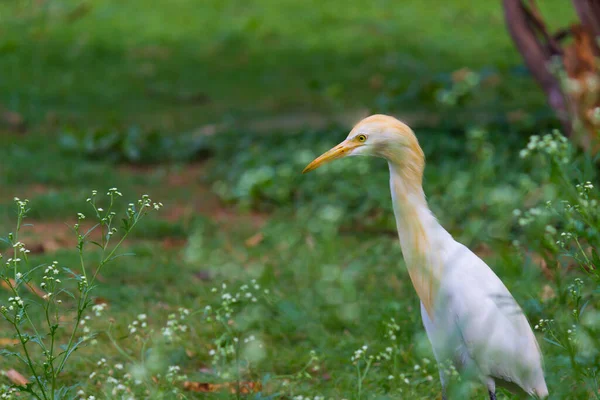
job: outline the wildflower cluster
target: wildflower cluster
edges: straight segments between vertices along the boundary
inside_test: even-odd
[[[25,304],[22,298],[18,296],[12,296],[8,298],[8,307],[4,305],[0,307],[0,313],[10,322],[17,322],[21,320],[23,316],[23,312],[25,311]],[[8,315],[10,311],[10,316]]]
[[[98,223],[95,227],[84,233],[80,231],[81,222],[87,217],[82,213],[77,213],[77,222],[74,227],[77,239],[80,259],[77,266],[81,273],[75,273],[67,267],[59,267],[59,261],[53,261],[49,266],[31,267],[27,256],[30,252],[19,238],[20,229],[28,211],[28,201],[15,198],[17,213],[16,230],[8,235],[8,241],[14,253],[4,264],[5,268],[0,268],[0,278],[12,293],[6,304],[0,306],[0,313],[11,327],[12,332],[19,342],[19,346],[5,354],[24,362],[31,373],[31,383],[26,390],[33,398],[42,399],[55,398],[56,393],[67,393],[68,389],[61,381],[63,373],[68,366],[70,358],[81,344],[90,340],[94,344],[94,334],[90,326],[91,316],[87,314],[91,308],[96,316],[101,316],[107,305],[92,305],[91,294],[99,271],[118,255],[117,250],[124,240],[148,209],[161,207],[161,203],[154,203],[146,196],[140,199],[141,209],[132,215],[127,215],[124,232],[118,243],[109,246],[110,238],[117,230],[111,225],[117,213],[113,209],[116,204],[115,200],[123,195],[115,187],[106,192],[111,201],[106,210],[98,205],[98,192],[94,190],[87,202],[91,204]],[[89,260],[85,253],[85,244],[89,242],[89,233],[97,228],[103,231],[101,243],[93,242],[102,248],[101,258],[95,266],[94,273],[90,273]],[[39,292],[30,281],[30,275],[44,267],[40,287],[45,293],[41,294],[43,301],[36,297],[23,298],[24,286],[28,286],[28,291]],[[62,293],[68,294],[73,302],[74,317],[65,318],[58,306],[62,301],[56,297]],[[63,287],[62,276],[66,271],[77,284],[78,292],[72,290],[68,287]],[[38,306],[44,311],[45,319],[32,318],[29,313],[28,304]],[[131,393],[116,383],[111,390],[112,398],[118,398]],[[0,398],[14,398],[16,391],[0,388]],[[94,400],[95,394],[78,393],[79,399]],[[63,285],[67,286],[70,282],[66,281]],[[69,339],[63,342],[63,336]]]
[[[390,345],[386,347],[383,351],[379,352],[375,357],[375,361],[390,361],[398,352],[398,345],[396,344],[397,334],[400,329],[394,318],[389,319],[391,320],[385,322],[385,332],[384,337],[390,341]]]
[[[581,183],[576,185],[576,188],[580,197],[585,198],[583,199],[588,199],[589,195],[592,190],[594,186],[593,185],[590,181],[586,181],[585,183]]]
[[[540,319],[538,323],[539,324],[536,324],[534,328],[535,330],[539,330],[542,332],[546,332],[552,329],[554,324],[554,320],[552,319]]]
[[[351,362],[356,366],[358,375],[358,389],[360,393],[362,387],[362,383],[370,369],[375,368],[382,370],[388,370],[384,385],[390,389],[396,390],[400,392],[405,392],[408,386],[412,387],[434,379],[436,364],[427,358],[422,358],[419,362],[415,362],[410,370],[398,371],[398,359],[402,353],[396,341],[400,327],[393,317],[389,320],[384,322],[385,331],[384,336],[390,343],[383,349],[374,355],[368,354],[369,347],[365,345],[355,351],[351,358]],[[449,364],[446,369],[451,369]]]
[[[562,248],[566,248],[567,245],[573,238],[574,237],[572,233],[568,232],[561,232],[559,239],[556,242],[556,244]]]
[[[129,333],[132,334],[136,333],[140,329],[144,330],[147,326],[147,315],[143,313],[137,316],[135,320],[131,322],[128,326]]]
[[[0,399],[5,400],[17,400],[21,398],[20,391],[19,389],[15,387],[10,387],[5,385],[1,385],[3,386],[0,386]]]
[[[16,203],[17,207],[17,211],[18,215],[22,215],[24,217],[27,213],[30,210],[27,208],[29,201],[28,199],[22,200],[21,201],[18,197],[14,197],[14,202]]]
[[[7,268],[11,268],[15,271],[17,271],[19,264],[23,260],[19,257],[19,253],[18,253],[15,248],[14,256],[7,259],[5,263],[5,267]],[[13,238],[12,234],[9,234],[9,239],[12,240]],[[22,277],[22,276],[23,275],[19,276]],[[1,255],[0,258],[2,257]]]
[[[169,342],[177,340],[178,334],[188,332],[188,327],[185,322],[190,313],[187,309],[183,308],[179,308],[177,314],[175,313],[169,314],[166,326],[162,328],[162,334],[165,339]]]
[[[584,210],[578,209],[578,211],[586,211],[595,212],[598,205],[598,201],[596,198],[592,198],[592,192],[594,188],[593,184],[589,181],[584,182],[586,183],[581,183],[576,185],[576,189],[578,193],[579,197],[579,201],[578,202]]]
[[[100,303],[92,306],[92,310],[97,318],[102,316],[104,311],[108,308],[108,305],[105,303]]]
[[[351,362],[355,365],[359,363],[362,360],[368,361],[372,361],[374,357],[373,355],[367,355],[368,346],[367,345],[363,345],[362,347],[356,350],[351,358]]]
[[[445,361],[447,362],[441,363],[437,366],[440,370],[446,377],[460,381],[461,380],[461,376],[457,370],[453,362],[449,361]]]
[[[165,376],[169,381],[173,383],[180,382],[187,380],[187,375],[181,373],[181,368],[176,365],[172,365],[168,367],[168,370]]]
[[[575,278],[573,283],[568,286],[568,289],[569,293],[574,300],[576,300],[580,299],[581,295],[581,290],[584,284],[583,280],[580,278]]]
[[[91,319],[91,315],[86,315],[86,316],[82,318],[79,322],[80,327],[81,325],[81,330],[83,334],[82,339],[82,341],[87,341],[93,339],[94,335],[91,332],[91,328],[90,328],[88,323]],[[91,344],[97,344],[97,340],[96,342],[95,338]]]
[[[47,290],[46,298],[48,299],[52,296],[54,291],[55,291],[56,285],[61,283],[60,279],[56,277],[59,273],[58,267],[58,261],[53,261],[53,263],[45,269],[44,274],[45,274],[42,279],[43,281],[40,285],[41,288]]]
[[[571,147],[566,137],[561,134],[558,130],[554,130],[551,134],[547,134],[542,137],[533,134],[530,138],[526,148],[520,151],[519,156],[524,159],[529,157],[534,154],[545,154],[549,156],[553,159],[562,164],[566,164],[570,162],[571,158]]]
[[[390,321],[389,321],[385,323],[386,327],[386,332],[384,336],[388,339],[393,342],[396,341],[396,333],[400,331],[400,327],[396,322],[394,318],[391,318]]]
[[[216,337],[208,350],[208,354],[217,375],[224,379],[228,379],[239,373],[242,364],[247,368],[252,364],[261,361],[266,355],[263,342],[255,334],[242,332],[235,321],[234,315],[245,308],[259,303],[262,298],[270,293],[268,289],[263,289],[255,278],[248,283],[243,284],[236,288],[229,286],[225,283],[210,290],[217,295],[216,304],[204,307],[204,317],[207,322],[214,323],[215,328],[222,333]]]
[[[89,375],[89,385],[82,387],[77,393],[77,400],[87,400],[99,398],[109,398],[130,399],[153,398],[150,394],[170,392],[175,395],[180,394],[180,382],[187,380],[187,376],[183,374],[180,365],[171,365],[152,374],[153,379],[148,379],[150,372],[144,364],[129,365],[119,362],[109,363],[106,358],[101,358],[96,364],[96,370]]]
[[[520,227],[525,227],[531,224],[537,220],[541,220],[545,219],[549,216],[550,212],[546,209],[538,207],[533,207],[529,209],[522,211],[518,209],[513,210],[513,216],[517,218],[517,222]]]
[[[27,254],[31,251],[25,248],[25,244],[19,241],[13,244],[13,248],[16,249],[19,254]]]
[[[207,352],[211,358],[211,363],[213,366],[222,365],[230,359],[236,358],[240,353],[242,342],[246,347],[255,343],[253,342],[258,342],[257,348],[261,349],[265,346],[259,341],[258,341],[255,335],[250,335],[242,340],[237,336],[232,337],[226,336],[218,338],[214,341],[214,347]],[[217,371],[217,374],[225,378],[231,375],[226,371]]]
[[[545,303],[541,311],[543,317],[534,326],[535,330],[542,333],[546,340],[539,345],[550,347],[543,352],[551,355],[549,359],[563,358],[569,366],[559,373],[561,381],[572,381],[582,383],[593,382],[600,371],[598,360],[597,341],[591,338],[599,337],[597,327],[584,326],[587,321],[598,318],[596,309],[588,306],[597,301],[597,292],[592,289],[598,285],[598,235],[600,231],[600,220],[598,195],[593,180],[581,179],[581,173],[593,170],[592,165],[587,166],[580,163],[589,161],[582,157],[573,158],[574,151],[569,141],[558,132],[543,136],[532,136],[526,148],[520,152],[521,158],[541,157],[541,161],[550,161],[551,165],[546,163],[542,169],[538,167],[532,177],[538,175],[541,181],[537,192],[528,199],[545,196],[546,207],[538,206],[526,211],[514,210],[514,216],[518,226],[524,228],[527,251],[543,258],[542,268],[545,276],[554,281],[545,284],[542,291],[542,300],[552,291],[554,301]],[[598,384],[592,383],[587,394],[598,392]],[[593,112],[600,121],[600,107]],[[586,397],[582,390],[576,397]]]
[[[413,365],[412,369],[398,373],[389,375],[387,379],[390,381],[397,380],[405,385],[417,385],[423,382],[433,381],[434,377],[436,364],[431,362],[430,358],[422,358],[420,362]],[[439,364],[439,368],[444,372],[446,376],[454,378],[460,376],[451,362],[443,364]],[[401,386],[399,391],[403,391]]]
[[[9,305],[10,303],[9,310],[13,310],[13,307],[22,308],[24,307],[24,301],[18,296],[14,297],[11,297],[8,299]]]
[[[577,328],[575,324],[572,324],[570,329],[567,330],[567,339],[569,342],[576,343],[577,339],[576,334],[577,336]]]
[[[163,207],[163,204],[159,202],[153,202],[148,195],[143,195],[141,199],[138,201],[138,205],[140,208],[151,208],[158,211],[159,210]]]
[[[214,318],[224,320],[230,319],[234,311],[234,307],[247,303],[257,303],[261,288],[256,279],[252,279],[250,284],[242,284],[237,292],[231,292],[227,290],[227,284],[225,283],[221,284],[220,297],[220,307],[214,310]],[[205,313],[209,322],[212,320],[213,309],[210,305],[205,307]],[[264,289],[261,293],[265,295],[269,294],[269,289]],[[214,293],[216,293],[220,290],[215,287],[210,290]]]

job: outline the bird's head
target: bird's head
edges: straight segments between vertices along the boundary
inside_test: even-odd
[[[360,121],[351,131],[345,140],[314,160],[304,169],[303,173],[311,171],[328,162],[342,157],[360,155],[382,157],[401,169],[403,173],[412,178],[421,179],[424,167],[424,154],[412,130],[405,124],[393,117],[384,115],[372,115]]]

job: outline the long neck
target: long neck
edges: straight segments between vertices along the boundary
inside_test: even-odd
[[[415,289],[430,317],[433,318],[433,306],[443,267],[440,256],[441,248],[441,241],[448,238],[449,234],[441,226],[431,212],[428,207],[422,187],[420,175],[416,177],[405,169],[397,164],[390,162],[390,182],[393,206],[401,247],[411,280]]]

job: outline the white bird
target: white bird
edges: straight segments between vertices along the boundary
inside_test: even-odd
[[[346,156],[364,155],[381,157],[388,160],[392,201],[402,251],[411,281],[421,301],[421,313],[424,326],[438,363],[451,362],[458,371],[474,373],[477,380],[486,385],[492,400],[496,398],[496,385],[514,389],[520,388],[529,395],[543,398],[549,395],[543,373],[541,352],[533,332],[523,312],[506,287],[486,263],[466,247],[456,241],[438,222],[428,207],[422,185],[422,180],[425,163],[424,154],[413,131],[405,124],[390,116],[372,115],[359,122],[345,140],[310,163],[302,173],[308,172],[329,161]],[[448,378],[440,367],[443,400],[445,400]]]

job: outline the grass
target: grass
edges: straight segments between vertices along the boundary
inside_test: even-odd
[[[300,3],[296,1],[230,2],[180,0],[170,5],[148,7],[140,0],[124,3],[114,0],[87,2],[74,0],[40,2],[20,0],[0,5],[0,21],[3,27],[0,72],[5,78],[0,85],[0,101],[34,122],[51,127],[55,124],[73,123],[81,125],[116,123],[136,123],[169,130],[194,129],[205,124],[264,118],[284,112],[311,111],[325,114],[373,106],[374,100],[396,85],[404,89],[409,83],[467,66],[476,70],[487,67],[498,68],[504,89],[510,93],[510,109],[543,104],[543,98],[528,81],[509,71],[521,62],[506,32],[499,4],[459,1],[448,7],[442,2],[431,3],[431,9],[416,1],[403,2],[401,6],[384,1],[366,2],[349,6],[342,2]],[[541,5],[554,26],[573,18],[573,11],[558,0]],[[399,110],[410,109],[412,102],[405,102]]]
[[[13,197],[29,198],[32,211],[22,236],[32,253],[32,266],[59,260],[61,265],[75,268],[79,263],[76,242],[63,222],[74,223],[78,211],[90,213],[86,199],[91,191],[118,187],[129,200],[149,192],[165,209],[144,221],[123,246],[136,257],[120,257],[102,271],[95,301],[108,303],[108,311],[86,323],[99,332],[98,343],[79,350],[66,374],[67,383],[81,383],[85,392],[105,390],[104,398],[114,398],[105,382],[109,373],[125,382],[115,365],[123,362],[128,372],[150,357],[162,374],[168,365],[179,364],[192,382],[235,382],[239,362],[211,354],[211,350],[228,348],[233,337],[257,339],[240,346],[242,381],[263,382],[262,398],[302,396],[357,399],[357,370],[350,358],[365,344],[373,356],[393,346],[394,359],[373,364],[361,385],[361,398],[433,398],[441,393],[435,364],[420,321],[418,301],[410,284],[394,230],[385,164],[377,160],[342,161],[304,177],[299,174],[307,161],[345,137],[346,125],[259,132],[244,127],[251,121],[300,120],[299,127],[315,113],[332,122],[332,116],[364,108],[403,115],[422,114],[417,132],[427,156],[425,187],[432,209],[452,234],[483,257],[503,279],[532,321],[559,314],[567,284],[578,274],[557,269],[564,286],[546,278],[540,257],[545,226],[543,221],[526,231],[512,213],[567,196],[564,183],[548,176],[550,169],[517,157],[528,141],[524,133],[537,133],[547,126],[535,118],[528,124],[483,125],[474,110],[500,116],[517,109],[534,116],[545,112],[543,95],[523,73],[497,3],[457,1],[452,3],[405,1],[401,5],[381,0],[362,4],[285,1],[231,2],[181,0],[151,6],[141,1],[16,1],[0,3],[0,104],[20,113],[30,125],[24,136],[0,131],[0,228],[5,234],[14,230]],[[478,85],[460,105],[446,108],[435,100],[437,88],[449,86],[449,73],[463,67],[496,75],[499,83]],[[551,392],[563,399],[583,388],[560,383],[571,364],[548,342],[542,342]],[[256,301],[233,307],[230,328],[205,317],[206,306],[223,309],[223,293],[242,293],[244,285],[258,285]],[[192,311],[187,330],[174,345],[152,341],[181,306]],[[568,170],[570,182],[597,181],[596,169],[579,157]],[[562,2],[553,0],[541,5],[555,27],[574,15]],[[85,141],[89,132],[112,130],[125,139],[103,153],[99,141]],[[196,160],[166,139],[184,137],[213,156],[208,160]],[[132,334],[129,325],[144,312],[154,333]],[[198,127],[223,123],[227,129],[212,136],[198,134]],[[166,140],[126,141],[137,130]],[[65,146],[66,131],[84,139],[76,147]],[[11,336],[8,326],[0,322],[0,339]],[[486,395],[480,387],[456,397]],[[466,113],[470,121],[448,119],[454,114]],[[131,151],[143,153],[141,158],[127,158]],[[231,398],[225,390],[210,396]],[[107,368],[96,365],[102,357],[108,361]],[[102,379],[88,379],[94,369]],[[27,375],[21,364],[10,365]],[[90,248],[90,260],[100,255]],[[73,317],[66,302],[66,319]]]

